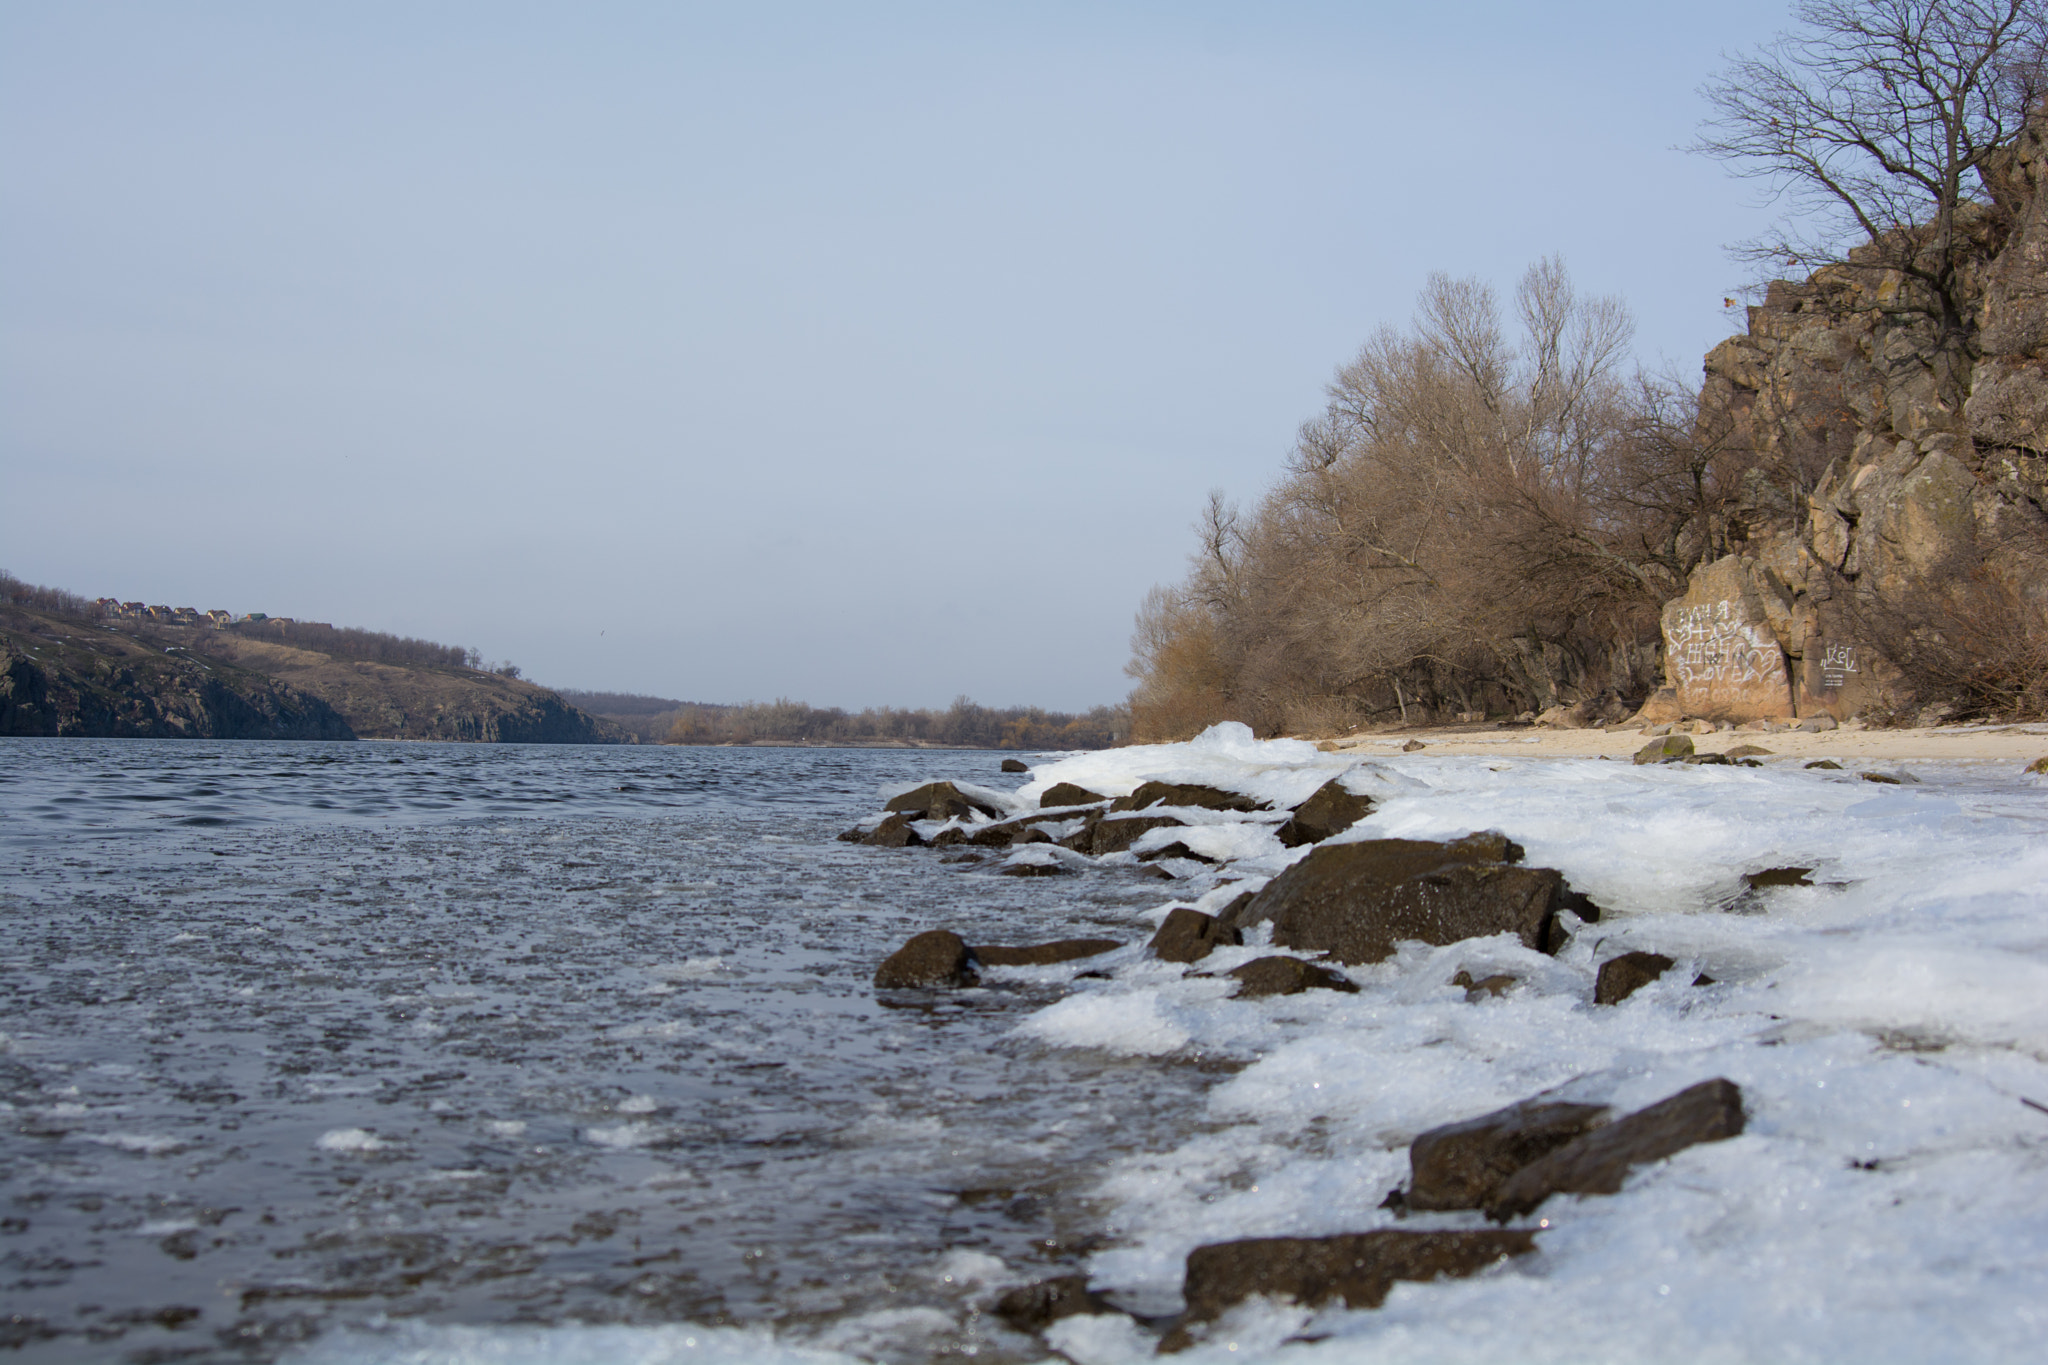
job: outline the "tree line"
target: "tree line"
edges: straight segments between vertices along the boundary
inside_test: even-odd
[[[962,697],[945,710],[880,707],[852,713],[840,708],[820,708],[787,699],[730,706],[684,705],[664,738],[674,744],[800,743],[834,745],[905,743],[996,749],[1101,749],[1127,740],[1131,721],[1125,707],[1098,706],[1081,715],[1027,707],[989,708]]]

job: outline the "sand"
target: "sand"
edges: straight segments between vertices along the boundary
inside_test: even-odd
[[[2013,763],[2018,769],[2048,755],[2048,723],[2012,725],[1970,725],[1901,729],[1845,728],[1816,734],[1797,731],[1764,732],[1728,729],[1692,736],[1698,752],[1726,752],[1744,744],[1770,751],[1758,756],[1805,760],[1828,758],[1844,761],[1970,760]],[[1613,730],[1452,726],[1350,735],[1323,740],[1338,751],[1369,756],[1400,754],[1405,743],[1419,742],[1427,747],[1407,756],[1504,756],[1534,758],[1629,758],[1652,738],[1639,729]]]

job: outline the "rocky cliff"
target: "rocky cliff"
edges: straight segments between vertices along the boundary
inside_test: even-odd
[[[351,740],[357,737],[346,720],[323,700],[266,676],[222,661],[204,659],[63,616],[0,604],[0,735],[144,738],[194,738]]]
[[[1799,282],[1774,281],[1746,327],[1706,357],[1700,432],[1755,461],[1744,486],[1740,551],[1694,572],[1686,595],[1663,611],[1666,685],[1645,710],[1653,719],[1685,715],[1737,720],[1797,716],[1992,714],[2041,708],[2048,652],[2048,199],[2048,118],[2037,120],[1986,178],[1994,199],[1963,214],[1965,330],[1944,332],[1922,287],[1863,249]]]

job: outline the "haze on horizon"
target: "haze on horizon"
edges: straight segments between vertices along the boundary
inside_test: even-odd
[[[1721,302],[1744,273],[1721,249],[1766,221],[1753,188],[1680,151],[1701,116],[1700,81],[1787,21],[1785,0],[1703,8],[1479,3],[1433,13],[1387,4],[667,5],[36,6],[4,0],[0,30],[0,568],[78,593],[300,616],[473,646],[547,684],[732,702],[787,694],[820,705],[942,706],[956,695],[1077,710],[1123,697],[1132,615],[1149,586],[1180,577],[1206,491],[1256,499],[1331,375],[1378,324],[1403,322],[1430,271],[1477,275],[1506,290],[1537,256],[1561,253],[1583,291],[1622,294],[1637,318],[1640,355],[1690,374],[1732,323]]]

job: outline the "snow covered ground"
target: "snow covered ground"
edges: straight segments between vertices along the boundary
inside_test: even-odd
[[[1436,949],[1410,944],[1389,962],[1345,970],[1363,989],[1238,1002],[1216,973],[1275,950],[1251,943],[1185,968],[1120,953],[1107,980],[1091,981],[1021,1023],[1017,1035],[1035,1047],[1100,1049],[1177,1064],[1200,1057],[1236,1059],[1244,1068],[1210,1094],[1208,1121],[1179,1144],[1101,1172],[1092,1194],[1108,1241],[1088,1265],[1094,1287],[1142,1313],[1175,1310],[1185,1255],[1198,1244],[1241,1237],[1352,1232],[1397,1225],[1381,1199],[1408,1178],[1406,1145],[1417,1133],[1547,1091],[1635,1108],[1717,1075],[1742,1087],[1747,1131],[1638,1170],[1617,1196],[1556,1197],[1539,1209],[1539,1252],[1469,1280],[1401,1285],[1372,1312],[1247,1305],[1183,1358],[1320,1362],[2041,1360],[2048,1352],[2048,782],[2009,762],[1921,761],[1873,765],[1917,781],[1865,782],[1860,759],[1835,772],[1770,758],[1759,768],[1541,759],[1333,754],[1224,725],[1189,743],[1101,752],[1043,765],[1003,805],[1024,808],[1058,781],[1117,796],[1148,779],[1214,784],[1292,806],[1335,775],[1379,806],[1341,839],[1505,832],[1606,910],[1554,959],[1503,936]],[[826,1358],[728,1332],[643,1334],[632,1348],[565,1328],[547,1336],[423,1329],[389,1340],[392,1360]],[[1158,831],[1228,864],[1178,863],[1177,904],[1212,910],[1310,851],[1282,848],[1267,817],[1180,810],[1199,830]],[[1057,1322],[1046,1340],[1081,1365],[1150,1359],[1155,1337],[1106,1315]],[[1619,1005],[1591,1003],[1598,962],[1634,948],[1666,953],[1679,966]],[[1472,1001],[1450,980],[1460,969],[1519,978],[1503,996]],[[1745,873],[1810,867],[1812,885],[1746,889]],[[1406,1228],[1483,1227],[1477,1213],[1409,1215]],[[1027,970],[1072,976],[1090,963]]]

